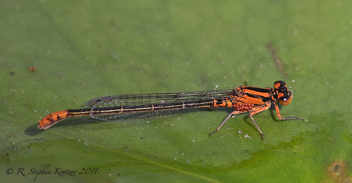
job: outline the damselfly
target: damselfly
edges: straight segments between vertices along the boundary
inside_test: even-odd
[[[249,116],[263,138],[263,134],[253,117],[254,115],[269,109],[273,103],[277,116],[280,120],[291,119],[304,119],[297,117],[283,117],[281,116],[278,104],[284,105],[288,105],[293,97],[292,93],[288,90],[287,85],[282,81],[276,81],[273,88],[263,88],[248,86],[240,86],[235,89],[207,91],[170,93],[137,94],[110,96],[106,96],[93,99],[83,104],[80,109],[69,109],[52,113],[40,120],[38,124],[38,128],[43,129],[47,129],[62,120],[73,117],[85,116],[97,121],[120,121],[126,119],[135,119],[161,116],[165,114],[169,114],[174,111],[186,111],[190,109],[204,108],[231,107],[234,109],[222,122],[216,130],[209,134],[210,135],[220,130],[227,120],[232,116],[244,113],[249,113]]]

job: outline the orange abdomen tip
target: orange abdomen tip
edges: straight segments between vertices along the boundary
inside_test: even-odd
[[[65,111],[61,111],[53,113],[52,113],[48,115],[38,122],[38,128],[41,129],[47,129],[49,128],[60,121],[68,117],[68,110],[63,110]]]

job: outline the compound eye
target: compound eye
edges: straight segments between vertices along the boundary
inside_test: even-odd
[[[293,96],[290,91],[288,94],[289,95],[284,95],[280,97],[279,96],[279,100],[278,98],[280,104],[285,106],[289,104],[290,104],[291,100],[292,100]]]

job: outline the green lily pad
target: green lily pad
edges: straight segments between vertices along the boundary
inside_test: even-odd
[[[350,115],[352,104],[349,94],[352,88],[351,77],[352,20],[349,16],[351,1],[332,2],[328,1],[259,1],[255,2],[241,1],[228,2],[222,1],[113,1],[18,1],[1,1],[0,40],[0,126],[1,176],[7,180],[36,181],[62,181],[155,182],[235,182],[326,182],[351,180],[352,123]],[[104,123],[88,122],[78,118],[67,119],[44,131],[37,129],[38,121],[52,112],[77,108],[84,102],[99,96],[136,93],[179,92],[220,89],[229,89],[246,84],[261,87],[271,87],[276,80],[285,80],[295,97],[290,105],[281,107],[281,115],[302,117],[306,120],[278,120],[274,109],[255,115],[256,121],[265,135],[264,141],[246,113],[230,119],[219,132],[209,136],[229,113],[232,109],[203,110],[145,122],[126,122]],[[275,56],[268,47],[269,42],[275,50]],[[282,68],[274,61],[281,58]]]

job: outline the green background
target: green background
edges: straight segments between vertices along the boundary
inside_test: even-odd
[[[149,0],[143,1],[98,1],[2,0],[0,4],[0,145],[1,157],[0,176],[9,181],[16,180],[32,182],[36,175],[18,175],[18,168],[23,168],[26,174],[33,168],[39,170],[49,164],[46,170],[54,171],[58,168],[80,171],[84,168],[99,168],[96,175],[61,176],[54,174],[37,176],[36,182],[50,180],[60,182],[66,181],[145,182],[179,182],[184,181],[213,182],[329,182],[351,180],[351,155],[352,129],[351,112],[352,26],[351,1],[346,0],[338,1],[317,0],[283,1],[272,0],[260,1],[224,1],[220,0],[178,1]],[[266,139],[261,142],[259,133],[246,114],[230,119],[220,131],[209,137],[209,133],[216,128],[231,110],[200,111],[144,123],[87,123],[79,119],[68,119],[43,132],[37,128],[38,121],[49,113],[71,108],[77,108],[82,103],[98,96],[137,93],[172,92],[223,89],[230,89],[247,82],[250,86],[271,87],[275,80],[285,80],[295,96],[291,104],[281,108],[282,116],[294,116],[306,118],[302,120],[278,121],[274,109],[254,116]],[[279,71],[267,46],[271,41],[277,54],[282,60],[286,77]],[[330,168],[337,161],[341,168],[336,167],[337,174],[331,175]],[[36,66],[36,72],[29,72],[28,67]],[[15,171],[7,176],[10,167]],[[247,133],[251,138],[244,138]]]

